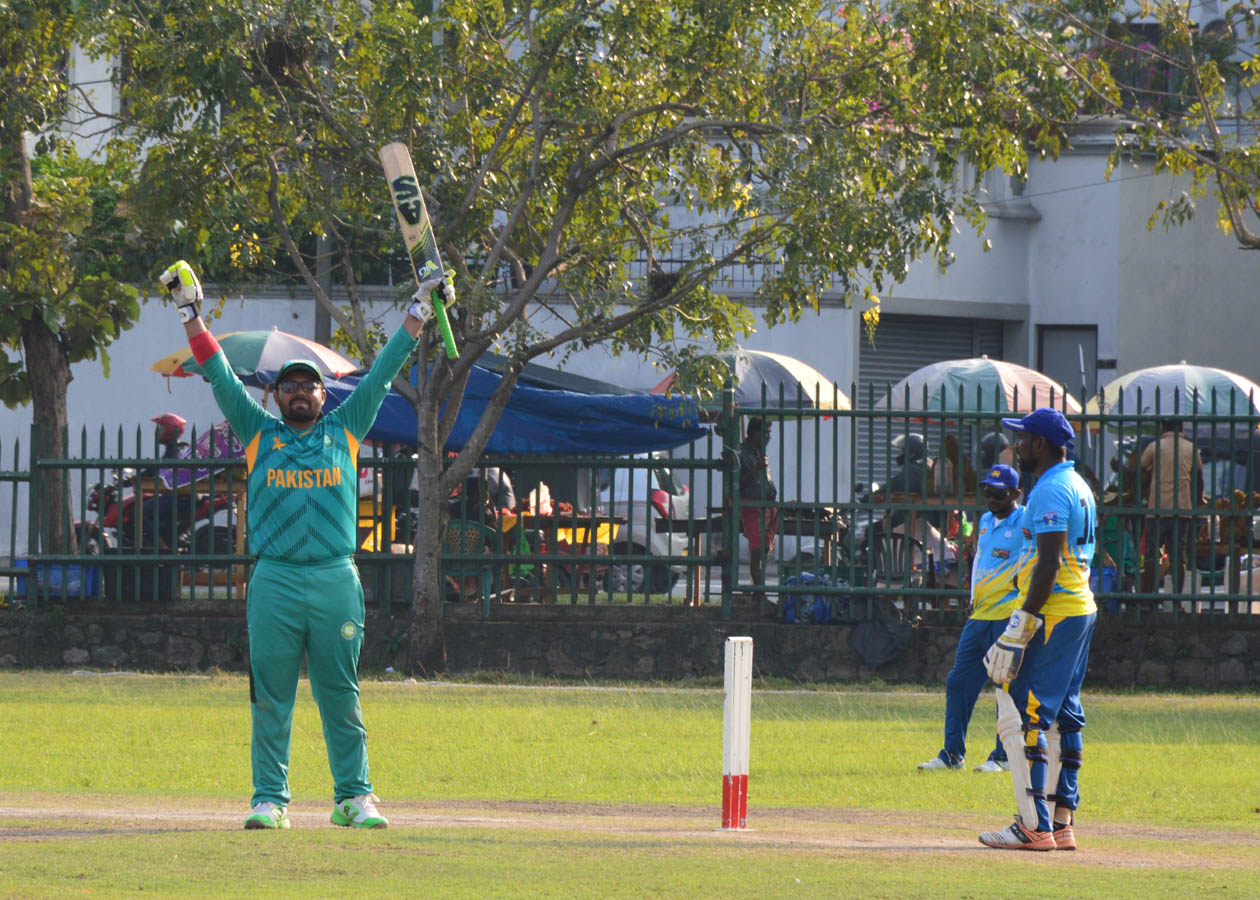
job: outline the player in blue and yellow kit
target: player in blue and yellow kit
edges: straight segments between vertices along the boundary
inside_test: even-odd
[[[972,613],[961,632],[953,665],[947,677],[944,746],[935,758],[917,766],[922,771],[964,768],[966,733],[978,696],[989,679],[983,661],[985,653],[1001,634],[1016,602],[1015,575],[1023,543],[1021,524],[1023,508],[1019,503],[1019,474],[1009,465],[994,465],[980,484],[989,509],[981,517],[976,530],[976,548],[971,575]],[[981,773],[1007,770],[1007,753],[998,740],[987,760],[975,769]]]
[[[1097,609],[1089,583],[1089,566],[1094,553],[1097,521],[1094,494],[1065,456],[1075,432],[1057,409],[1041,408],[1020,419],[1003,419],[1004,425],[1018,432],[1016,451],[1021,469],[1036,476],[1022,519],[1025,542],[1018,569],[1019,607],[984,659],[991,681],[1005,687],[1006,695],[999,694],[998,732],[1008,749],[1019,814],[1008,829],[980,834],[981,843],[1000,849],[1043,850],[1075,850],[1073,814],[1079,803],[1078,774],[1082,759],[1082,732],[1085,722],[1080,696]],[[1028,765],[1016,765],[1015,751],[1021,744]]]
[[[249,553],[258,558],[250,578],[247,599],[252,717],[252,764],[254,792],[246,829],[289,828],[288,768],[294,703],[304,654],[314,699],[319,707],[334,788],[333,824],[378,829],[389,824],[375,807],[356,675],[365,622],[363,592],[353,558],[357,523],[357,459],[360,443],[373,423],[392,382],[416,348],[419,335],[432,314],[431,291],[450,301],[454,292],[440,280],[421,285],[406,318],[352,394],[330,414],[323,415],[324,388],[320,368],[310,360],[289,360],[278,372],[274,391],[281,418],[269,414],[248,394],[198,313],[202,289],[189,265],[181,260],[160,277],[174,295],[195,359],[211,384],[215,399],[245,451],[247,470]]]

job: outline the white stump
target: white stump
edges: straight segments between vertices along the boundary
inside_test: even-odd
[[[751,637],[729,637],[725,646],[724,686],[725,690],[724,713],[722,804],[722,829],[746,829],[750,743],[751,690],[753,641]]]

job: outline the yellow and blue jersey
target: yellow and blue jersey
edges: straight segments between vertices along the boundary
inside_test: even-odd
[[[979,520],[976,553],[973,561],[971,578],[973,611],[970,618],[984,620],[999,620],[1008,618],[1014,610],[1018,594],[1015,578],[1023,549],[1024,540],[1021,525],[1024,512],[1024,506],[1017,505],[1005,519],[997,520],[992,512],[986,511]]]
[[[247,530],[250,555],[298,564],[354,556],[357,521],[357,461],[360,443],[370,429],[394,379],[416,347],[416,341],[401,327],[385,345],[366,376],[342,404],[300,432],[265,410],[247,392],[220,350],[202,364],[218,405],[246,452],[248,497]]]
[[[1066,539],[1057,576],[1049,597],[1039,613],[1044,616],[1079,616],[1094,613],[1097,608],[1089,584],[1089,566],[1094,555],[1097,520],[1094,496],[1086,482],[1077,474],[1070,460],[1052,467],[1041,475],[1029,495],[1022,520],[1024,543],[1018,570],[1019,604],[1023,605],[1037,554],[1037,535],[1051,532],[1066,532]]]

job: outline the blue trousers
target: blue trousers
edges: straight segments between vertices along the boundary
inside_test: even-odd
[[[962,629],[953,666],[947,677],[946,708],[944,735],[945,743],[938,756],[949,764],[957,764],[963,761],[966,753],[965,743],[968,726],[979,695],[989,681],[983,662],[984,655],[1005,629],[1008,619],[993,620],[969,619]],[[1006,761],[1006,753],[995,732],[995,746],[988,758],[992,760]]]
[[[1049,794],[1063,807],[1074,810],[1079,806],[1078,777],[1083,746],[1081,736],[1085,721],[1080,695],[1097,613],[1081,616],[1046,616],[1044,624],[1028,645],[1020,671],[1007,689],[1021,715],[1025,729],[1025,747],[1030,766],[1030,782],[1035,795],[1039,830],[1050,830],[1049,811],[1045,794]],[[1046,786],[1048,747],[1045,733],[1056,721],[1059,725],[1062,767],[1057,785]]]

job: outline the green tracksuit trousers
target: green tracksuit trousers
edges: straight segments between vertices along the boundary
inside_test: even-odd
[[[302,661],[305,653],[312,692],[321,716],[326,747],[334,785],[334,802],[372,792],[356,670],[363,641],[364,598],[356,567],[351,558],[293,564],[262,557],[255,566],[248,587],[247,613],[251,672],[253,805],[267,801],[286,807],[291,799],[288,779],[293,713]]]

